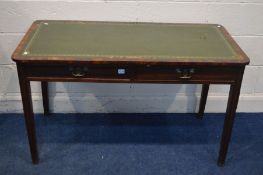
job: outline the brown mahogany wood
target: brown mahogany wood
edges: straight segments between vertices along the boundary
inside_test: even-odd
[[[218,160],[218,166],[222,166],[224,165],[228,149],[229,144],[231,137],[233,127],[236,111],[236,110],[238,103],[241,86],[242,81],[243,77],[243,72],[237,79],[236,83],[231,85],[230,88],[228,101],[225,119],[224,122],[224,126],[222,135],[221,139],[219,155]]]
[[[231,86],[229,96],[226,115],[224,125],[221,141],[220,150],[218,160],[218,166],[224,165],[230,140],[240,91],[241,83],[245,66],[249,63],[249,59],[232,38],[226,30],[222,26],[220,29],[240,58],[235,61],[219,61],[213,62],[209,60],[201,61],[191,61],[187,60],[176,61],[171,59],[170,61],[150,61],[146,59],[137,57],[133,60],[129,60],[120,58],[113,58],[106,61],[102,58],[91,59],[85,60],[72,57],[29,57],[20,55],[22,49],[27,44],[30,33],[36,29],[37,25],[40,21],[35,21],[22,40],[13,54],[11,59],[16,60],[23,105],[25,120],[32,160],[33,163],[38,163],[38,157],[32,101],[30,87],[30,81],[41,81],[44,111],[45,115],[49,113],[48,93],[48,82],[98,82],[121,83],[140,83],[185,84],[203,84],[201,99],[198,115],[203,117],[209,86],[211,84],[228,84]]]
[[[240,72],[240,67],[213,66],[171,66],[145,65],[128,65],[118,65],[120,66],[109,64],[98,65],[82,64],[83,65],[75,64],[56,64],[52,65],[40,64],[25,64],[25,73],[28,78],[33,81],[66,81],[97,82],[117,82],[124,83],[122,82],[133,83],[186,83],[193,84],[198,83],[203,84],[204,82],[208,83],[223,84],[230,84],[235,82],[235,78]],[[87,69],[83,76],[76,77],[71,69],[73,67]],[[177,72],[178,69],[190,69],[194,71],[187,79],[182,79],[183,73]],[[120,70],[124,70],[126,74],[119,74],[118,71]]]
[[[48,82],[45,81],[41,81],[42,96],[43,102],[44,115],[48,115],[50,114],[49,110],[49,106],[48,91]]]
[[[200,119],[204,118],[203,117],[206,103],[209,89],[209,84],[203,84],[202,87],[201,97],[200,101],[198,115],[196,116]]]
[[[37,146],[36,135],[35,128],[35,124],[33,110],[31,92],[30,81],[26,79],[22,65],[17,64],[18,76],[19,78],[20,88],[22,100],[24,112],[25,121],[27,132],[29,143],[31,155],[32,160],[33,164],[38,164],[39,160]]]

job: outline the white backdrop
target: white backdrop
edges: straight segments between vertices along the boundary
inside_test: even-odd
[[[263,112],[263,0],[122,0],[50,0],[46,1],[32,0],[17,1],[13,0],[6,1],[0,0],[0,112],[22,112],[22,108],[17,77],[15,64],[10,59],[11,54],[17,45],[23,35],[34,20],[43,19],[97,20],[102,21],[128,21],[161,22],[204,23],[219,23],[225,26],[232,35],[251,59],[251,63],[246,69],[241,92],[240,101],[238,108],[238,112]],[[163,85],[141,84],[127,84],[63,83],[52,83],[50,89],[50,101],[52,111],[57,112],[193,112],[197,110],[200,96],[201,85]],[[226,107],[226,103],[229,87],[221,85],[212,85],[209,94],[206,112],[224,112]],[[42,112],[40,84],[34,81],[32,88],[35,112]]]

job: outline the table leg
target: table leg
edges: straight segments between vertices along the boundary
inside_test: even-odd
[[[225,161],[228,149],[229,143],[231,138],[232,130],[234,122],[236,110],[238,103],[239,96],[240,92],[241,82],[236,83],[238,84],[232,84],[230,87],[230,89],[228,101],[226,114],[224,122],[224,126],[222,135],[221,140],[219,155],[218,160],[218,166],[223,166]]]
[[[202,119],[203,117],[206,103],[209,89],[209,85],[211,84],[203,84],[202,87],[201,97],[199,107],[199,111],[197,115],[197,118]]]
[[[32,160],[33,164],[37,164],[39,162],[38,155],[37,144],[36,139],[35,124],[33,111],[32,102],[31,92],[30,81],[29,81],[24,77],[22,68],[19,68],[18,66],[18,74],[19,78],[20,88],[22,99],[24,114],[25,121],[26,127],[29,143],[31,155]]]
[[[48,115],[50,114],[49,110],[49,106],[48,91],[48,82],[44,81],[41,81],[42,97],[43,101],[44,115]]]

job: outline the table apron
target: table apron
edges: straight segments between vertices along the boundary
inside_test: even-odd
[[[32,81],[39,81],[58,82],[78,82],[97,83],[136,83],[141,84],[139,83],[145,84],[143,83],[154,84],[233,84],[237,81],[233,80],[210,80],[212,81],[207,80],[201,81],[203,80],[184,80],[186,81],[180,80],[142,80],[122,79],[112,79],[92,78],[73,78],[49,77],[26,77],[27,80]]]
[[[204,83],[217,84],[233,84],[238,80],[243,69],[239,67],[224,67],[202,66],[204,67],[190,66],[185,67],[179,66],[166,66],[144,65],[83,65],[72,64],[70,65],[22,65],[24,75],[28,80],[33,81],[43,81],[76,82],[97,82],[120,83],[151,83],[184,84],[200,84]]]

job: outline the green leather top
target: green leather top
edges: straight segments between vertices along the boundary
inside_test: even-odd
[[[216,59],[221,58],[223,59],[236,58],[236,53],[219,29],[220,26],[208,24],[165,24],[143,23],[91,22],[72,22],[51,21],[47,22],[41,22],[38,27],[30,36],[29,40],[22,50],[22,56],[73,56],[86,58],[89,57],[138,57],[151,58],[153,57],[158,59],[165,58],[172,58],[205,59]]]

